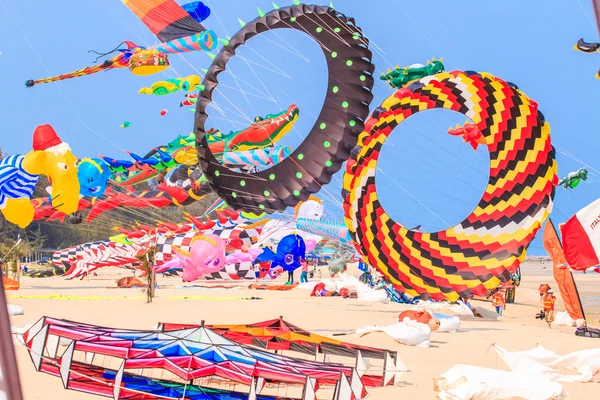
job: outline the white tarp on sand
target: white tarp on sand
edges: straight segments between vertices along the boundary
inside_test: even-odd
[[[563,356],[558,356],[555,352],[546,349],[539,344],[532,349],[526,351],[510,352],[495,344],[494,347],[511,371],[518,373],[535,373],[556,382],[600,382],[600,349],[593,349],[577,351]]]
[[[448,332],[453,333],[457,332],[460,328],[461,324],[460,318],[456,316],[452,316],[439,313],[433,313],[433,317],[440,321],[440,325],[437,332]]]
[[[561,312],[556,312],[554,316],[554,320],[552,323],[553,325],[562,326],[567,326],[572,327],[576,326],[576,323],[565,310]]]
[[[561,385],[541,376],[503,371],[467,365],[458,364],[447,371],[434,381],[434,388],[437,393],[437,398],[441,400],[535,400],[558,400],[565,399],[567,394]]]
[[[363,336],[373,332],[383,332],[398,342],[409,346],[426,347],[430,347],[431,330],[428,325],[424,324],[405,318],[405,320],[396,324],[387,326],[369,325],[357,330],[356,333],[362,337]]]

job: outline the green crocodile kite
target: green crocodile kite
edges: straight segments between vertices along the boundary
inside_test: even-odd
[[[587,180],[588,172],[586,168],[581,168],[577,171],[569,173],[566,177],[559,181],[558,186],[562,186],[566,189],[573,189],[578,186],[581,181]]]
[[[389,70],[387,74],[382,74],[380,78],[382,80],[387,80],[391,87],[399,89],[408,85],[413,82],[428,76],[434,75],[444,71],[443,59],[437,60],[434,57],[431,61],[427,61],[427,65],[416,64],[406,67],[401,67],[397,66],[393,71]]]

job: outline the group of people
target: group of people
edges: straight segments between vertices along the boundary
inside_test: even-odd
[[[309,265],[307,261],[299,256],[298,261],[301,266],[300,283],[307,283],[308,281]],[[256,262],[253,266],[253,270],[255,275],[255,280],[257,283],[260,277],[262,268],[260,262]],[[294,284],[294,270],[288,271],[288,275],[287,284]],[[315,270],[317,265],[317,264],[315,260],[314,265]]]

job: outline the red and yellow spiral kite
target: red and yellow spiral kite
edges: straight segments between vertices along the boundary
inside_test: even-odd
[[[427,77],[395,92],[372,114],[347,165],[343,188],[345,221],[354,239],[356,248],[368,262],[389,278],[401,290],[412,295],[427,293],[434,299],[456,301],[459,296],[480,295],[508,280],[525,257],[527,247],[551,211],[554,188],[557,182],[555,153],[550,140],[550,128],[534,102],[513,85],[486,73],[454,71]],[[391,219],[378,200],[375,179],[377,163],[382,146],[395,127],[409,117],[421,111],[435,108],[443,108],[457,111],[470,118],[483,134],[490,156],[490,171],[488,185],[476,209],[461,223],[444,231],[429,233],[412,231]]]

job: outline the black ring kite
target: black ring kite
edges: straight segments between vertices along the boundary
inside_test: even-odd
[[[396,92],[374,111],[359,138],[358,144],[346,166],[343,189],[345,220],[357,249],[369,263],[391,279],[402,291],[412,295],[429,293],[433,299],[456,301],[458,296],[481,295],[510,279],[510,274],[515,272],[526,255],[526,250],[552,209],[555,186],[557,182],[555,154],[550,138],[550,128],[535,103],[513,85],[486,73],[454,71],[424,78]],[[385,211],[378,199],[376,189],[376,165],[382,146],[395,127],[411,116],[425,110],[436,108],[450,109],[464,114],[472,120],[482,134],[489,151],[490,159],[489,183],[476,209],[458,225],[442,231],[430,233],[411,231],[393,220]]]
[[[332,180],[332,175],[339,171],[343,163],[348,159],[369,114],[369,105],[373,98],[371,91],[374,84],[372,54],[368,47],[369,43],[353,20],[329,7],[302,4],[273,10],[246,24],[233,36],[216,57],[207,72],[203,83],[204,88],[197,101],[195,124],[199,162],[214,190],[230,206],[237,210],[271,213],[284,210],[308,199],[309,195],[317,192]],[[218,75],[225,70],[228,62],[234,56],[237,48],[244,45],[247,41],[265,31],[280,28],[288,28],[308,34],[320,45],[325,55],[328,71],[328,87],[324,104],[316,122],[301,145],[285,160],[266,170],[255,173],[241,173],[228,169],[219,163],[208,147],[205,128],[207,118],[206,109],[212,101],[212,92],[218,85]]]

